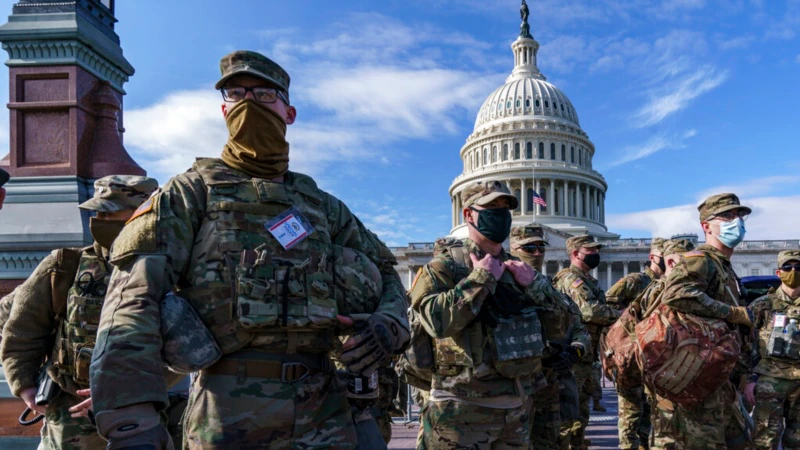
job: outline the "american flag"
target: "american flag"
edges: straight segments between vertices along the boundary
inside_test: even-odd
[[[547,205],[546,201],[534,190],[532,190],[532,193],[533,203],[541,205],[542,207],[546,207]]]

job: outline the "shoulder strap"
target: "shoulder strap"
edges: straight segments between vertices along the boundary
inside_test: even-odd
[[[52,269],[50,274],[51,280],[51,302],[57,321],[63,318],[66,312],[66,300],[70,289],[75,279],[79,265],[83,249],[71,248],[64,248],[56,250],[56,267]]]
[[[453,260],[455,269],[455,278],[454,282],[457,283],[468,276],[472,272],[473,268],[471,259],[469,257],[469,253],[461,240],[456,240],[452,242],[448,242],[445,248]]]

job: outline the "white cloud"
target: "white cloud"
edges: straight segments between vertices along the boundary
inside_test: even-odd
[[[660,88],[656,88],[651,91],[651,98],[637,113],[634,117],[634,127],[643,128],[657,124],[669,116],[687,107],[694,100],[701,95],[714,89],[726,81],[728,77],[727,71],[719,72],[710,67],[704,67],[693,72]]]
[[[691,129],[678,136],[674,136],[668,137],[663,134],[657,135],[640,145],[628,146],[621,151],[621,156],[610,164],[609,168],[617,166],[644,158],[663,150],[673,149],[677,149],[685,147],[684,141],[696,135],[696,130]]]

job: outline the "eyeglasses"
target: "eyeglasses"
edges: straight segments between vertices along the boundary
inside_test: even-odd
[[[781,266],[780,269],[781,270],[785,272],[789,272],[793,270],[800,272],[800,263],[788,264],[788,263]]]
[[[534,253],[538,251],[539,252],[544,253],[546,249],[546,247],[544,244],[540,245],[534,244],[525,244],[527,245],[520,246],[520,249],[528,253]]]
[[[275,103],[279,97],[287,106],[290,105],[289,100],[283,92],[275,88],[267,87],[255,87],[249,88],[238,86],[228,86],[221,89],[222,96],[225,101],[236,102],[244,100],[248,92],[252,93],[254,98],[259,102],[268,104]]]
[[[737,211],[728,211],[714,215],[711,219],[719,219],[725,222],[731,222],[737,218],[741,218],[745,222],[749,216],[749,213],[744,210],[739,210]]]

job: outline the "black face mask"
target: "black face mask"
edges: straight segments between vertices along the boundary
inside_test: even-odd
[[[658,267],[661,273],[664,274],[666,271],[666,266],[664,257],[659,257],[660,259],[658,263],[656,264]]]
[[[479,213],[477,222],[477,226],[472,226],[485,237],[491,241],[497,243],[501,243],[505,241],[510,234],[512,219],[512,215],[510,209],[504,208],[477,210],[470,207],[470,209]]]
[[[582,254],[583,256],[582,260],[590,269],[594,269],[599,266],[600,260],[600,256],[599,252],[594,254]]]

